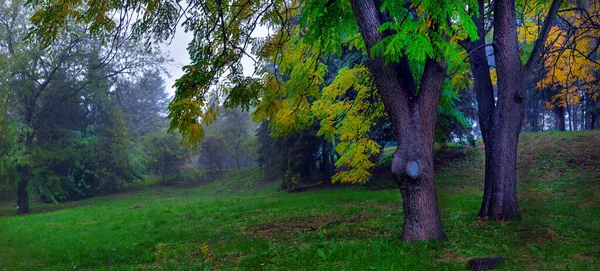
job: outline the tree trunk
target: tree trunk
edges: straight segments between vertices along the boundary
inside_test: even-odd
[[[588,130],[594,130],[596,122],[596,112],[595,112],[592,110],[591,110],[587,112],[590,116],[588,120],[589,123],[587,124]]]
[[[495,0],[494,5],[494,17],[493,21],[494,31],[494,53],[498,82],[498,99],[495,103],[486,54],[481,48],[485,48],[483,37],[485,36],[484,19],[485,10],[483,0],[478,0],[478,6],[481,15],[473,17],[480,39],[475,41],[469,40],[461,44],[468,50],[474,79],[474,88],[477,94],[479,113],[479,121],[482,132],[482,136],[485,147],[485,173],[483,202],[479,214],[480,218],[498,221],[520,219],[521,215],[518,203],[516,179],[516,164],[518,140],[523,118],[526,83],[533,78],[532,74],[533,68],[539,66],[539,56],[550,29],[553,20],[562,0],[553,0],[552,4],[526,66],[521,65],[516,28],[515,2],[510,0]]]
[[[392,167],[392,172],[399,186],[402,195],[404,216],[402,239],[407,242],[419,240],[440,239],[445,238],[440,218],[434,181],[433,164],[433,144],[436,116],[446,71],[445,63],[440,63],[431,59],[426,60],[420,88],[418,92],[414,80],[408,59],[403,57],[396,63],[385,63],[384,59],[370,55],[367,65],[373,77],[383,103],[390,118],[398,147],[393,156]],[[368,52],[376,44],[388,33],[380,33],[378,30],[382,23],[389,19],[386,15],[382,14],[379,5],[380,1],[368,0],[351,0],[353,11]]]
[[[533,100],[532,107],[532,116],[533,114],[532,121],[532,131],[535,132],[539,132],[539,110],[540,104],[539,93],[540,92],[535,89],[533,90],[535,93],[533,96],[534,102]]]
[[[578,118],[577,105],[573,105],[572,108],[572,115],[573,131],[577,131],[578,129]]]
[[[20,173],[22,179],[18,182],[17,187],[17,208],[18,206],[17,214],[26,214],[30,213],[27,188],[29,179],[31,175],[31,168],[30,164],[25,166],[18,166],[17,168]],[[26,152],[30,155],[34,142],[35,135],[31,131],[26,134],[24,139],[24,143],[26,147]],[[27,123],[29,127],[31,127],[33,111],[29,110],[27,115],[26,113],[25,123]]]
[[[566,119],[570,122],[568,122],[569,124],[569,130],[572,131],[573,131],[573,127],[572,114],[571,106],[567,106],[566,109],[566,113],[568,114]]]
[[[28,194],[27,189],[28,181],[25,179],[18,182],[17,201],[18,210],[17,211],[18,214],[27,214],[30,212],[28,198]]]
[[[434,239],[445,239],[440,219],[434,179],[433,164],[433,133],[435,125],[435,115],[431,117],[420,116],[425,110],[421,106],[413,105],[410,110],[409,125],[404,125],[397,130],[401,132],[397,134],[398,148],[393,156],[392,171],[401,191],[403,202],[403,209],[405,217],[403,226],[402,239],[406,241]],[[437,109],[437,104],[433,106]]]
[[[565,108],[561,106],[556,106],[554,109],[554,111],[556,115],[556,122],[555,126],[557,131],[564,131],[566,130],[565,115]]]
[[[516,28],[515,5],[514,1],[506,0],[496,0],[494,9],[495,13],[494,24],[495,59],[498,78],[498,101],[492,116],[491,127],[488,131],[489,135],[485,143],[486,153],[485,187],[482,205],[479,213],[479,217],[497,221],[504,220],[513,220],[521,218],[520,209],[518,204],[516,174],[517,147],[524,110],[524,90],[526,82],[523,75],[524,69],[520,61]]]
[[[330,144],[332,144],[326,141],[328,140],[323,139],[322,143],[321,164],[321,171],[323,180],[322,181],[323,185],[327,186],[331,186],[332,185],[331,178],[332,174],[330,156]]]

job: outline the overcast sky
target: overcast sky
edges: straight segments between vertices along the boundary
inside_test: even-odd
[[[173,85],[176,79],[180,78],[183,74],[182,67],[186,65],[190,64],[190,59],[187,50],[187,44],[191,41],[193,37],[192,33],[185,33],[183,27],[178,27],[175,35],[173,39],[170,44],[163,44],[160,46],[163,51],[175,61],[167,65],[166,70],[170,75],[164,75],[168,92],[173,95],[175,91],[174,90]]]
[[[184,27],[179,26],[173,39],[170,44],[163,43],[160,47],[164,52],[174,60],[173,62],[167,65],[166,70],[170,76],[164,75],[168,92],[173,95],[175,91],[173,85],[177,79],[183,75],[182,67],[190,64],[190,59],[187,50],[188,43],[193,39],[193,34],[190,32],[186,33],[183,28]],[[248,76],[254,72],[253,62],[249,57],[244,57],[242,60],[242,64],[244,68],[244,74]],[[258,26],[252,34],[253,37],[265,37],[268,33],[267,28]]]

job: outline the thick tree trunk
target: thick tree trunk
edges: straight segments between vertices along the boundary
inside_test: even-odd
[[[498,94],[497,105],[494,99],[487,59],[485,51],[480,49],[485,47],[483,38],[475,41],[467,41],[462,44],[470,53],[470,59],[474,80],[474,88],[477,94],[479,113],[479,121],[485,148],[485,173],[483,202],[479,214],[480,218],[494,220],[512,220],[521,218],[517,194],[516,169],[517,147],[523,118],[526,82],[531,78],[533,67],[539,65],[539,56],[553,20],[562,0],[553,0],[552,4],[533,49],[527,64],[523,68],[520,58],[516,28],[515,2],[510,0],[495,0],[494,5],[494,53],[498,82]],[[473,18],[480,38],[485,36],[484,23],[484,0],[478,0],[478,7],[481,15]]]
[[[554,112],[556,116],[556,122],[555,126],[557,131],[566,131],[565,114],[565,108],[561,106],[557,106],[554,108]]]
[[[506,0],[497,0],[495,4],[494,33],[496,67],[498,76],[498,101],[492,116],[492,126],[489,131],[490,135],[485,142],[486,152],[486,174],[483,201],[479,214],[480,218],[488,218],[495,221],[520,219],[521,215],[518,203],[516,180],[516,164],[518,140],[524,112],[525,80],[523,76],[524,69],[519,58],[514,1]]]
[[[405,217],[403,226],[402,239],[406,241],[434,239],[441,239],[445,237],[440,220],[433,170],[433,133],[435,125],[435,115],[430,117],[421,116],[424,110],[420,106],[414,105],[410,110],[409,125],[404,125],[397,130],[401,131],[397,136],[399,146],[393,156],[392,171],[402,193],[403,207]],[[433,106],[437,109],[437,104]]]
[[[392,171],[402,193],[404,216],[402,239],[407,242],[419,240],[440,239],[445,238],[440,218],[434,181],[433,166],[433,144],[436,115],[446,71],[444,63],[440,63],[428,58],[425,64],[420,90],[417,91],[408,59],[404,57],[397,63],[390,63],[386,64],[384,59],[377,57],[369,56],[368,67],[372,74],[376,85],[391,121],[395,137],[398,143],[398,150],[393,154]],[[371,0],[350,0],[353,10],[368,52],[376,44],[388,33],[380,33],[378,30],[382,23],[390,18],[380,12],[379,1]]]
[[[492,138],[485,143],[485,154],[486,160],[484,192],[483,200],[479,215],[480,218],[485,218],[496,221],[507,220],[516,220],[521,218],[520,210],[518,202],[517,190],[516,171],[517,146],[518,142],[518,130],[508,131],[516,128],[504,123],[499,123],[499,128],[493,132],[502,133],[506,133],[506,135]]]
[[[17,204],[18,208],[17,213],[20,214],[27,214],[30,212],[28,198],[28,194],[27,189],[28,181],[26,180],[22,180],[18,183],[17,194]]]

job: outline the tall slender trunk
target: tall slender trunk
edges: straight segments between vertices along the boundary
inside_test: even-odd
[[[532,131],[534,132],[538,132],[539,130],[539,110],[540,106],[539,97],[539,90],[538,92],[535,88],[534,90],[532,90],[536,93],[533,96],[534,102],[533,100],[532,116],[533,114],[532,121]]]
[[[18,184],[17,195],[18,193],[17,202],[18,209],[17,212],[19,214],[27,214],[30,212],[28,199],[28,195],[27,188],[28,182],[25,178],[25,180],[21,180]]]
[[[561,106],[557,106],[554,108],[554,112],[556,116],[556,125],[555,123],[556,130],[560,131],[564,131],[566,130],[565,115],[565,108]]]
[[[587,99],[586,114],[586,130],[593,130],[595,126],[596,116],[596,108],[595,110],[596,105],[594,100],[592,99]]]
[[[569,120],[569,130],[572,131],[573,131],[573,127],[572,114],[572,108],[571,106],[567,106],[566,108],[566,112],[568,115],[566,119]]]
[[[406,242],[419,240],[440,239],[445,238],[440,218],[434,181],[433,164],[433,144],[436,116],[446,71],[445,64],[431,59],[427,59],[424,68],[419,91],[417,91],[410,65],[407,58],[403,57],[396,63],[387,63],[383,58],[370,56],[367,65],[373,77],[383,103],[390,118],[398,147],[393,156],[392,167],[392,172],[399,186],[402,195],[404,215],[402,238]],[[350,0],[362,36],[367,48],[367,52],[387,34],[378,31],[382,23],[390,19],[385,15],[381,13],[380,2],[372,0]]]
[[[330,144],[327,140],[323,139],[322,143],[321,164],[321,171],[323,180],[322,181],[323,185],[327,186],[331,186],[332,185],[331,178],[332,174],[330,156]]]
[[[573,105],[572,108],[573,130],[573,131],[577,131],[578,129],[578,118],[577,105]]]
[[[541,129],[539,130],[543,132],[545,128],[545,117],[546,115],[545,111],[542,111],[541,117],[542,117]]]
[[[520,61],[516,28],[515,2],[510,0],[495,0],[494,5],[494,18],[493,22],[494,32],[494,53],[498,82],[498,97],[496,103],[490,78],[489,67],[485,51],[480,49],[485,47],[483,39],[485,32],[483,15],[473,17],[480,39],[475,41],[468,40],[461,44],[468,50],[474,79],[474,88],[477,94],[479,113],[479,121],[482,132],[482,136],[485,147],[485,169],[484,194],[479,217],[497,221],[521,219],[521,215],[518,203],[516,175],[517,146],[523,118],[526,83],[533,78],[532,73],[533,68],[539,65],[539,56],[550,29],[552,21],[562,0],[553,0],[552,4],[527,63],[524,67]],[[485,14],[484,5],[484,0],[478,0],[479,14]]]
[[[585,103],[581,103],[581,107],[580,124],[581,130],[585,130],[586,120]]]
[[[30,212],[29,205],[29,201],[27,187],[28,187],[29,179],[31,176],[31,168],[29,164],[24,166],[18,166],[18,170],[20,173],[22,179],[18,182],[17,189],[17,204],[18,208],[17,213],[20,214],[26,214]],[[24,141],[25,147],[27,154],[30,154],[33,147],[35,135],[31,131],[26,134]],[[29,110],[26,115],[25,122],[30,128],[32,123],[33,110]]]

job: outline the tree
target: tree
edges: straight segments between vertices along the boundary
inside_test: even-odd
[[[332,167],[326,164],[330,162],[330,157],[323,158],[323,155],[328,156],[327,150],[323,151],[323,145],[328,142],[321,137],[316,136],[318,129],[316,126],[309,129],[305,129],[289,135],[273,137],[270,125],[266,119],[260,126],[257,132],[258,148],[258,157],[257,161],[264,174],[264,178],[269,181],[277,180],[281,180],[281,188],[286,191],[290,191],[304,185],[311,185],[318,181],[316,171],[317,164],[319,159],[325,160],[325,162],[321,161],[321,167]],[[330,176],[320,176],[323,183],[327,185]],[[320,168],[323,175],[330,173],[323,174],[324,168]]]
[[[221,151],[231,154],[235,161],[235,167],[240,169],[242,160],[251,160],[253,156],[251,148],[252,144],[250,141],[253,141],[251,130],[253,125],[252,124],[250,113],[242,111],[240,108],[221,108],[219,115],[215,121],[208,128],[208,133],[221,138],[226,144],[227,148]]]
[[[493,38],[494,58],[496,67],[498,94],[496,102],[494,93],[486,51],[482,49],[488,46],[483,38],[478,40],[468,39],[462,45],[468,50],[474,81],[474,89],[477,95],[479,114],[479,122],[486,151],[484,197],[479,214],[480,218],[488,218],[496,221],[521,219],[521,214],[518,202],[516,174],[517,146],[523,118],[526,85],[528,80],[532,80],[533,71],[538,67],[544,44],[562,0],[553,0],[547,12],[537,39],[531,49],[529,55],[525,57],[526,63],[522,64],[517,35],[517,22],[515,12],[515,2],[508,0],[498,0],[490,7],[493,11]],[[483,14],[487,14],[484,0],[479,0],[477,5],[480,15],[473,17],[479,37],[485,37],[486,32]]]
[[[449,23],[451,18],[475,39],[470,15],[463,7],[475,5],[470,1],[417,1],[400,4],[389,1],[355,0],[349,1],[304,1],[300,4],[283,1],[259,2],[242,5],[211,1],[203,2],[187,14],[186,28],[194,32],[196,37],[189,47],[193,64],[184,68],[186,74],[176,82],[177,92],[170,106],[171,129],[178,129],[190,143],[197,142],[204,132],[198,118],[210,123],[216,117],[207,98],[212,86],[216,84],[226,75],[227,83],[233,85],[226,94],[231,98],[231,105],[257,103],[261,87],[260,80],[244,77],[241,72],[240,58],[247,54],[252,31],[260,21],[282,30],[265,42],[273,44],[284,44],[290,39],[288,25],[301,14],[305,28],[305,44],[322,48],[324,53],[330,54],[339,49],[344,39],[352,36],[369,57],[368,66],[358,66],[345,72],[346,76],[336,77],[348,79],[353,74],[360,74],[366,83],[373,82],[384,107],[390,118],[398,147],[393,160],[392,172],[399,184],[403,197],[405,220],[402,237],[406,241],[444,238],[433,179],[433,142],[438,106],[445,80],[447,62],[458,62],[459,58],[453,37],[462,29],[453,28]],[[168,36],[185,10],[178,10],[176,3],[167,2],[160,6],[142,1],[133,1],[124,6],[120,1],[90,2],[69,2],[58,5],[52,3],[39,11],[34,18],[38,33],[44,37],[53,37],[69,18],[76,17],[102,33],[114,30],[117,24],[110,20],[108,13],[112,10],[135,10],[143,13],[137,33],[146,33],[161,38]],[[312,65],[315,71],[311,77],[315,79],[322,78],[320,65]],[[280,46],[260,46],[261,41],[256,41],[257,47],[281,50]],[[376,145],[366,141],[362,148],[376,149]],[[361,153],[361,151],[343,153],[348,162],[352,159],[347,155]],[[260,51],[258,56],[266,56],[270,52]],[[341,79],[332,85],[343,86]],[[359,87],[361,83],[344,85]],[[79,8],[84,4],[91,8]],[[293,80],[297,84],[305,83]]]
[[[200,152],[200,160],[205,166],[212,171],[219,172],[219,173],[223,170],[223,166],[226,155],[226,144],[221,138],[211,135],[207,135],[209,136],[204,137],[200,144],[199,150]]]
[[[12,1],[2,5],[0,15],[0,34],[3,38],[0,44],[2,52],[6,56],[7,70],[11,75],[2,79],[9,88],[8,98],[14,103],[7,109],[10,113],[23,128],[23,133],[16,142],[28,163],[19,163],[16,168],[19,174],[12,177],[18,178],[16,182],[18,213],[29,213],[28,188],[34,183],[38,192],[46,183],[47,179],[35,177],[40,172],[35,163],[41,161],[42,150],[54,141],[53,134],[64,128],[78,130],[83,134],[89,125],[102,124],[98,126],[112,127],[106,133],[114,133],[115,137],[105,136],[99,141],[106,140],[117,141],[124,144],[118,147],[123,147],[127,145],[119,131],[124,131],[124,126],[111,125],[111,121],[120,121],[112,111],[109,95],[111,78],[144,67],[151,67],[158,62],[156,55],[147,53],[149,47],[135,46],[120,39],[114,39],[106,45],[102,44],[99,39],[91,36],[78,25],[67,25],[62,37],[49,42],[52,46],[45,48],[39,45],[41,41],[31,36],[28,30],[31,25],[26,18],[31,14],[22,1]],[[122,176],[131,175],[126,168],[127,162],[124,148],[105,157],[109,165],[118,165],[108,170],[114,174],[111,178],[112,184],[106,183],[106,187],[117,188]],[[62,127],[54,129],[53,125]]]
[[[117,84],[115,91],[125,117],[128,130],[135,135],[140,136],[144,136],[154,131],[165,129],[167,125],[166,117],[167,113],[167,108],[169,99],[165,84],[158,71],[149,71],[144,72],[139,78],[133,82],[128,78],[122,78]]]
[[[546,111],[554,110],[557,114],[558,130],[565,131],[565,111],[569,112],[570,117],[569,124],[572,130],[578,130],[577,108],[583,100],[593,104],[600,95],[600,87],[598,83],[600,79],[600,27],[600,5],[597,1],[587,4],[580,3],[559,13],[559,23],[551,28],[546,44],[548,51],[543,60],[543,76],[538,80],[537,84],[540,89],[548,90],[549,96],[545,104]],[[591,116],[596,113],[593,106],[589,106]],[[582,122],[582,129],[586,126]]]
[[[149,159],[148,164],[148,168],[156,174],[160,176],[163,184],[169,183],[169,179],[178,174],[183,161],[189,153],[187,149],[180,144],[181,138],[175,134],[168,134],[163,130],[159,130],[147,135],[144,139],[145,152]]]

